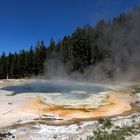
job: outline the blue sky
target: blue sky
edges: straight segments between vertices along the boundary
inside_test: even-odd
[[[4,51],[7,53],[11,51],[13,52],[22,49],[28,49],[31,45],[35,45],[38,40],[44,40],[48,44],[51,37],[53,37],[56,41],[61,38],[65,35],[69,35],[74,31],[77,26],[83,26],[84,24],[88,24],[95,25],[98,20],[102,18],[108,20],[121,13],[130,9],[135,5],[140,5],[140,0],[0,0],[0,54]]]

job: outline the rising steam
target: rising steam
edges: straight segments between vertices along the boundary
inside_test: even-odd
[[[109,51],[110,53],[110,57],[105,59],[101,62],[93,66],[91,66],[85,69],[84,73],[80,73],[74,72],[70,74],[68,74],[66,67],[58,58],[58,57],[51,59],[50,59],[46,62],[47,66],[47,70],[46,75],[47,78],[58,78],[62,79],[63,78],[69,79],[88,80],[92,81],[111,80],[140,80],[140,27],[140,9],[138,8],[134,8],[133,11],[125,13],[122,18],[123,22],[115,23],[117,22],[112,21],[111,23],[104,25],[103,30],[103,34],[98,40],[98,45],[100,49],[104,48],[104,49]]]

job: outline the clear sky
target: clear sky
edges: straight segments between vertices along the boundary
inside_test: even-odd
[[[17,51],[20,49],[28,49],[32,45],[34,46],[37,41],[42,39],[48,44],[51,37],[53,37],[56,41],[61,38],[65,35],[71,34],[77,26],[83,26],[84,24],[88,24],[95,25],[98,20],[102,18],[108,20],[118,15],[122,12],[126,11],[130,9],[135,5],[140,5],[140,0],[0,0],[0,52],[1,54],[4,50],[7,54],[7,52],[12,51],[12,52]]]

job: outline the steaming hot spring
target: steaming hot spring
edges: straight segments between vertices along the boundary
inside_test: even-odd
[[[34,130],[33,126],[41,127],[39,132],[44,132],[44,127],[47,132],[47,137],[45,134],[45,138],[50,137],[54,131],[61,131],[61,130],[61,126],[65,128],[63,130],[71,129],[73,134],[76,128],[71,126],[67,127],[64,127],[64,125],[70,125],[80,123],[84,121],[92,121],[97,118],[112,116],[117,115],[130,111],[132,108],[131,103],[133,102],[133,98],[131,95],[131,91],[127,88],[123,88],[118,86],[80,82],[60,80],[11,80],[7,81],[1,81],[0,85],[1,89],[0,90],[0,99],[1,105],[4,105],[0,109],[0,127],[3,128],[10,126],[12,127],[12,132],[14,131],[18,137],[19,132],[23,132],[21,128],[26,125],[27,130],[25,130],[27,136],[29,129]],[[64,133],[68,136],[67,134],[68,130]],[[60,127],[60,128],[53,126],[57,126],[56,125]],[[50,132],[50,136],[48,134]]]
[[[25,115],[26,116],[33,116],[33,118],[38,118],[42,117],[47,119],[48,118],[52,118],[58,122],[63,122],[76,119],[84,119],[95,118],[103,116],[107,116],[116,115],[122,113],[131,109],[130,103],[132,98],[129,93],[129,91],[120,90],[107,88],[107,86],[97,84],[80,82],[70,81],[46,80],[34,80],[27,82],[11,81],[11,85],[7,86],[3,86],[1,89],[1,93],[5,93],[7,95],[14,95],[12,96],[7,96],[1,95],[4,103],[4,100],[8,100],[8,106],[6,105],[9,110],[5,110],[6,107],[1,109],[1,111],[5,116],[10,114],[13,115],[17,113],[22,113],[21,117]],[[123,91],[126,94],[122,94]]]
[[[78,108],[91,108],[99,106],[101,102],[106,96],[107,94],[104,92],[106,91],[110,90],[109,89],[99,86],[91,84],[79,82],[69,81],[52,81],[54,80],[48,81],[47,81],[40,80],[36,81],[20,85],[16,86],[8,86],[1,89],[4,90],[12,92],[14,94],[24,94],[21,96],[41,96],[39,97],[43,98],[43,102],[50,104],[62,106]]]

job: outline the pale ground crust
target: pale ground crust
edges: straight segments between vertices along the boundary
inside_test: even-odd
[[[68,108],[64,106],[59,106],[47,104],[47,102],[43,103],[40,97],[36,96],[28,97],[25,96],[22,98],[18,96],[1,96],[0,99],[1,106],[0,111],[0,126],[3,127],[12,125],[15,123],[22,121],[29,122],[40,117],[41,116],[45,115],[46,116],[55,115],[53,116],[58,117],[58,122],[69,121],[75,119],[84,119],[102,117],[112,116],[121,114],[132,109],[131,103],[132,103],[134,99],[131,95],[131,91],[127,89],[119,89],[121,90],[114,91],[110,91],[107,93],[107,97],[102,101],[102,105],[97,108],[84,108],[86,107],[80,108]],[[1,83],[2,86],[6,86],[8,84],[6,83]]]

